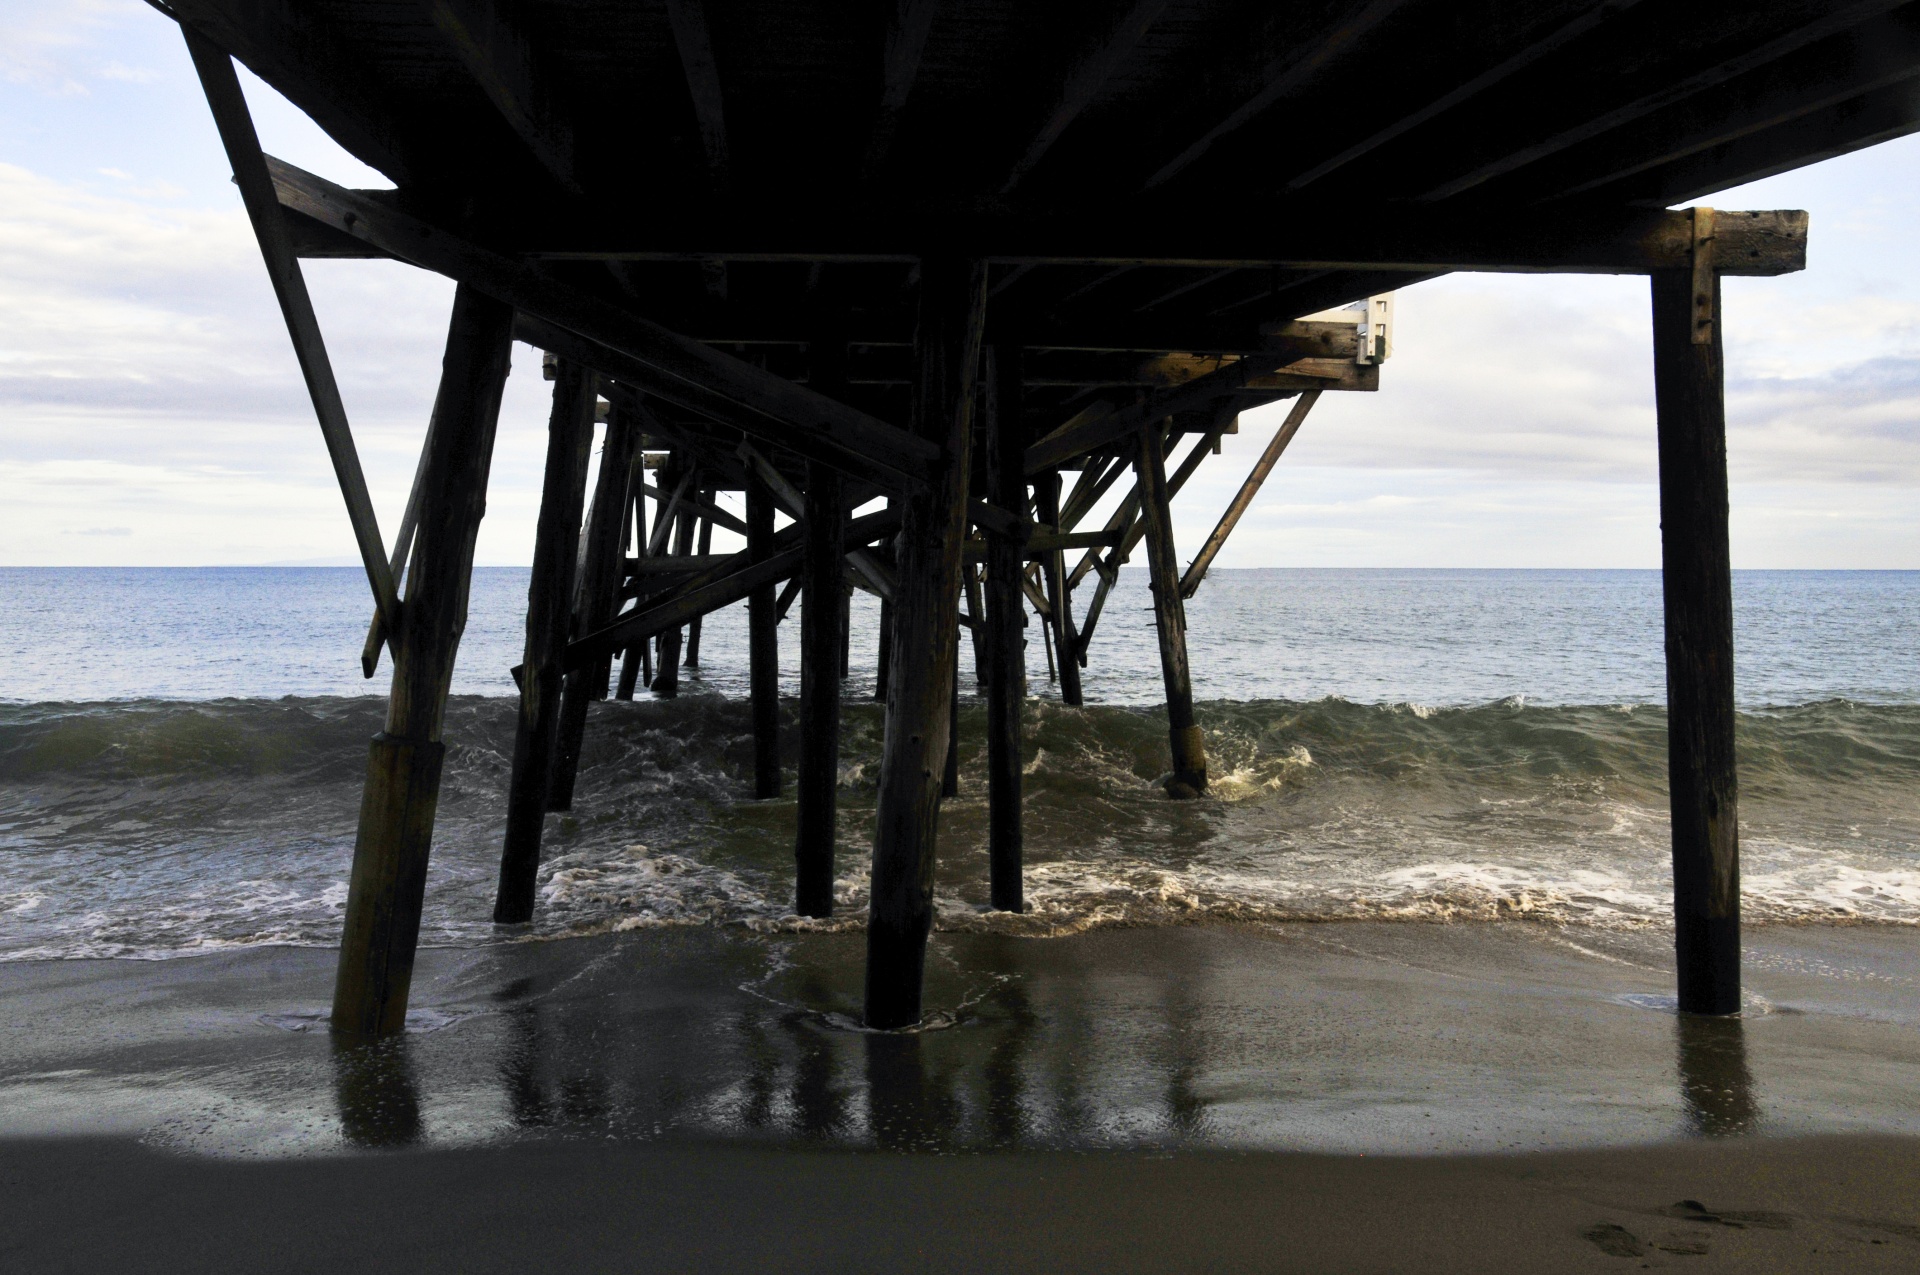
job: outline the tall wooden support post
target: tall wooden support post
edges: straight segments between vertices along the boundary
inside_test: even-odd
[[[894,627],[894,612],[892,602],[883,598],[879,610],[874,699],[882,704],[888,700],[891,681],[891,668]],[[897,535],[889,549],[875,554],[889,566],[897,569],[901,560],[898,550]]]
[[[703,617],[695,617],[688,625],[683,667],[698,668],[700,664],[700,647]],[[711,552],[713,524],[711,517],[701,516],[698,521],[696,552],[703,557]],[[717,493],[709,489],[698,492],[698,499],[704,505],[713,506]]]
[[[632,454],[639,437],[638,421],[616,405],[609,416],[587,524],[574,605],[574,636],[608,624],[618,607],[618,592],[624,554],[621,540]],[[548,809],[557,812],[571,809],[589,702],[606,697],[611,660],[609,655],[566,673],[553,771],[548,794]]]
[[[1655,272],[1651,283],[1658,432],[1669,731],[1669,766],[1679,1008],[1684,1012],[1722,1015],[1739,1011],[1741,997],[1733,633],[1718,277],[1709,270],[1703,280],[1685,271]]]
[[[943,799],[957,796],[959,785],[959,772],[958,763],[959,741],[958,721],[959,715],[959,648],[958,633],[956,629],[953,659],[953,673],[950,683],[946,757],[942,774],[941,795]]]
[[[683,636],[682,628],[674,627],[657,635],[656,668],[651,688],[657,698],[676,698]],[[668,552],[686,552],[676,544],[680,526],[677,502],[670,500],[657,501],[656,524],[652,539],[654,544]],[[668,468],[662,471],[662,491],[678,491],[686,475],[683,466],[688,462],[678,453],[670,453]]]
[[[1016,536],[989,532],[986,574],[987,680],[990,902],[995,909],[1015,912],[1024,910],[1021,735],[1025,685],[1025,608],[1021,581],[1025,560],[1027,499],[1023,468],[1021,353],[1019,346],[997,346],[989,352],[987,457],[989,500],[999,508],[1021,516],[1024,523]]]
[[[850,675],[850,639],[852,586],[843,579],[840,597],[839,617],[838,621],[840,638],[838,672],[840,677],[844,679]]]
[[[466,619],[475,538],[485,510],[485,494],[503,386],[509,367],[513,313],[511,308],[462,284],[456,291],[423,486],[422,508],[398,626],[386,728],[371,745],[348,893],[332,1015],[333,1030],[352,1037],[397,1033],[404,1026],[444,756],[441,735],[454,662]]]
[[[749,623],[750,698],[754,743],[754,794],[756,798],[778,797],[781,787],[778,740],[779,715],[778,694],[778,612],[775,586],[770,582],[753,590],[748,599]],[[751,562],[765,561],[774,555],[774,495],[756,470],[749,466],[746,489],[747,539]]]
[[[957,631],[955,617],[965,537],[971,427],[986,300],[985,262],[929,256],[922,264],[914,354],[911,420],[915,433],[939,445],[945,455],[932,480],[904,495],[894,605],[890,684],[876,814],[865,990],[865,1023],[880,1030],[906,1027],[920,1020],[926,943],[932,926],[936,835],[941,777],[944,769]]]
[[[1172,761],[1168,793],[1177,798],[1197,797],[1208,785],[1202,734],[1195,721],[1186,645],[1184,608],[1180,592],[1180,575],[1172,532],[1164,459],[1158,430],[1142,424],[1136,435],[1137,461],[1141,517],[1148,554],[1151,590],[1166,693]],[[1063,668],[1072,661],[1062,658]]]
[[[1076,654],[1078,647],[1070,613],[1070,593],[1065,577],[1064,552],[1056,550],[1044,555],[1042,565],[1054,644],[1059,655],[1057,675],[1062,703],[1079,707],[1083,703],[1080,669]],[[1037,521],[1057,531],[1060,517],[1060,473],[1056,470],[1040,474],[1033,483]]]
[[[840,624],[845,550],[840,478],[836,472],[817,462],[810,464],[806,492],[806,557],[802,601],[800,744],[797,780],[796,910],[801,916],[826,917],[832,913],[842,689],[837,669],[842,644]]]
[[[646,557],[646,509],[644,491],[644,458],[636,447],[630,472],[627,513],[621,539],[623,557],[631,544],[636,557]],[[624,650],[614,696],[618,700],[631,702],[647,662],[647,643],[639,640]]]
[[[593,431],[597,378],[589,369],[563,361],[556,370],[542,501],[538,518],[529,588],[521,699],[514,747],[503,851],[493,919],[498,923],[522,923],[532,918],[537,870],[558,730],[564,678],[563,658],[569,634],[573,580]]]

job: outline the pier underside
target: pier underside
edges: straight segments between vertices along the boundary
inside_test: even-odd
[[[776,627],[797,602],[804,632],[795,911],[830,913],[839,707],[851,589],[882,597],[886,738],[872,870],[865,1016],[878,1028],[917,1022],[958,677],[974,676],[987,696],[994,906],[1021,908],[1020,731],[1030,640],[1071,705],[1118,568],[1145,549],[1168,706],[1167,796],[1196,799],[1208,788],[1204,731],[1193,715],[1182,606],[1323,394],[1376,391],[1391,342],[1387,293],[1451,271],[1623,273],[1651,278],[1668,608],[1676,897],[1682,1008],[1720,1014],[1739,1008],[1732,664],[1718,278],[1803,269],[1806,215],[1669,206],[1920,128],[1920,4],[1575,2],[1113,3],[1093,10],[919,0],[859,9],[722,0],[633,3],[174,0],[328,436],[376,602],[365,667],[393,651],[395,711],[370,767],[333,1024],[347,1033],[389,1032],[400,1022],[432,826],[438,733],[498,405],[497,358],[510,336],[549,352],[554,394],[496,921],[532,915],[544,813],[569,808],[589,700],[675,692],[706,613],[744,601],[751,612],[755,796],[779,793]],[[376,526],[297,263],[310,256],[397,258],[461,284],[428,451],[393,549]],[[260,153],[229,57],[283,93],[396,189],[348,190]],[[1168,505],[1249,407],[1293,405],[1211,537],[1181,566]],[[744,551],[712,553],[714,528],[745,536]],[[744,492],[744,519],[719,497]]]

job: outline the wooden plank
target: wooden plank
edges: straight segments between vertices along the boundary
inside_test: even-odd
[[[999,194],[1008,195],[1091,102],[1164,11],[1167,0],[1133,0],[1121,13],[1117,21],[1074,59],[1064,73],[1039,126],[1002,185]]]
[[[473,285],[556,328],[603,347],[598,351],[562,347],[574,344],[537,331],[537,343],[661,397],[704,413],[725,412],[724,422],[756,438],[886,485],[900,486],[922,481],[932,450],[907,433],[695,341],[677,335],[616,305],[558,282],[538,266],[483,249],[361,192],[352,192],[269,157],[268,163],[280,201],[332,226],[377,244],[401,259]]]
[[[575,164],[574,130],[570,119],[560,106],[555,77],[549,73],[528,36],[501,5],[500,0],[423,0],[427,12],[485,94],[540,163],[564,188],[575,194],[583,194]]]
[[[393,86],[378,79],[331,14],[303,0],[254,0],[242,5],[219,0],[169,0],[167,7],[180,22],[184,33],[198,34],[234,56],[310,118],[344,149],[400,186],[412,185],[432,171],[433,165],[404,126],[407,117]]]
[[[882,91],[862,162],[862,172],[869,181],[877,177],[884,168],[906,104],[916,80],[939,0],[893,0],[887,23],[882,54]]]
[[[1738,794],[1735,739],[1734,666],[1721,324],[1704,343],[1694,341],[1693,283],[1690,271],[1655,274],[1651,282],[1654,344],[1668,696],[1668,740],[1679,1006],[1683,1013],[1730,1014],[1740,1010]]]
[[[966,521],[970,451],[986,299],[987,269],[985,261],[931,257],[922,264],[915,352],[916,370],[912,416],[915,433],[937,446],[945,459],[934,481],[904,495],[894,616],[894,646],[875,822],[865,987],[865,1022],[872,1029],[895,1029],[919,1022],[926,943],[933,919],[933,885],[940,788],[948,747],[957,627],[954,622]]]
[[[709,24],[702,0],[664,0],[694,110],[712,182],[718,191],[729,186],[731,161],[723,90],[713,49]]]
[[[445,749],[441,741],[447,698],[466,615],[475,540],[485,509],[486,488],[511,343],[511,310],[477,291],[463,286],[456,293],[435,409],[436,422],[415,557],[395,638],[393,676],[384,730],[371,745],[347,896],[331,1019],[334,1032],[345,1037],[387,1036],[404,1029]]]
[[[1372,0],[1368,3],[1340,9],[1340,18],[1309,38],[1293,40],[1283,54],[1269,62],[1258,75],[1259,88],[1155,171],[1145,184],[1147,190],[1163,185],[1198,161],[1221,139],[1245,125],[1291,94],[1301,89],[1338,58],[1351,52],[1359,41],[1395,15],[1409,0]]]
[[[349,515],[358,551],[378,608],[389,632],[397,630],[400,612],[394,577],[317,319],[275,195],[273,184],[230,56],[192,28],[183,26],[182,33],[214,118],[292,342]]]
[[[1556,116],[1540,113],[1518,122],[1507,116],[1505,130],[1485,129],[1468,135],[1469,145],[1446,155],[1447,160],[1467,165],[1418,195],[1426,203],[1454,197],[1746,73],[1763,68],[1794,51],[1900,5],[1904,0],[1856,0],[1835,4],[1817,19],[1792,22],[1786,29],[1727,57],[1690,59],[1683,73],[1654,59],[1645,59],[1639,74],[1620,77],[1608,86],[1608,101],[1583,95]],[[1725,19],[1705,9],[1682,13],[1687,20],[1712,27]],[[1514,135],[1524,129],[1525,141]],[[1749,11],[1762,17],[1764,9]]]
[[[717,525],[741,535],[746,535],[746,522],[706,498],[696,498],[689,500],[684,493],[679,498],[681,502],[698,513],[709,526],[708,530],[703,531],[703,541],[710,539],[710,526]],[[638,492],[664,502],[673,498],[671,493],[667,493],[657,486],[643,481],[638,486]]]
[[[563,362],[556,371],[543,486],[529,584],[524,657],[501,862],[493,916],[495,923],[516,924],[531,920],[565,674],[563,660],[571,617],[573,579],[593,434],[597,376],[589,370]]]
[[[1208,568],[1251,503],[1319,397],[1319,391],[1311,391],[1302,395],[1277,429],[1273,437],[1181,579],[1179,588],[1182,599],[1191,598],[1206,575]]]
[[[1323,160],[1285,180],[1280,188],[1298,191],[1503,81],[1563,48],[1635,5],[1640,0],[1610,0],[1601,4],[1584,3],[1575,5],[1572,18],[1545,36],[1527,42],[1522,48],[1469,79],[1451,83],[1449,89]]]
[[[697,668],[700,664],[700,647],[704,617],[696,616],[687,626],[686,651],[683,662],[684,667]],[[702,516],[699,521],[697,542],[693,556],[705,558],[711,555],[711,542],[714,519],[709,516]],[[702,493],[704,499],[689,503],[689,507],[696,510],[713,508],[712,499],[715,494],[710,488]],[[784,617],[784,607],[780,613]]]

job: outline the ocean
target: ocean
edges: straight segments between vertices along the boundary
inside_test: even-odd
[[[1208,800],[1172,803],[1159,788],[1167,760],[1158,666],[1143,572],[1125,571],[1091,648],[1084,709],[1062,707],[1031,628],[1026,755],[1029,912],[1015,917],[986,911],[984,719],[963,645],[960,792],[941,812],[938,926],[944,931],[1048,938],[1099,929],[1236,921],[1469,919],[1544,923],[1596,932],[1664,927],[1668,885],[1659,573],[1640,571],[1216,570],[1189,605],[1190,653],[1214,784]],[[357,569],[5,569],[0,586],[0,961],[171,957],[267,946],[325,948],[337,943],[366,748],[382,717],[387,671],[363,681],[357,662],[370,608]],[[480,569],[445,731],[449,750],[421,942],[454,949],[661,927],[721,927],[748,938],[862,924],[882,715],[872,700],[877,604],[856,594],[843,752],[836,918],[824,924],[791,916],[792,771],[783,799],[750,800],[744,609],[711,616],[678,700],[594,705],[574,811],[551,819],[536,922],[504,931],[488,922],[516,712],[508,670],[520,658],[526,571]],[[1917,923],[1920,910],[1920,572],[1737,572],[1735,576],[1744,905],[1749,922]],[[797,608],[782,627],[782,693],[797,692]],[[790,768],[796,747],[790,700],[782,751]]]

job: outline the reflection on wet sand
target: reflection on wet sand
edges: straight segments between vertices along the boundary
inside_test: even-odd
[[[357,1041],[335,1038],[332,1043],[335,1085],[342,1135],[349,1144],[364,1148],[392,1148],[421,1142],[424,1132],[418,1088],[413,1072],[407,1036],[373,1041]]]
[[[989,935],[956,942],[944,967],[942,1026],[908,1033],[866,1033],[847,1011],[853,974],[842,939],[799,940],[769,964],[764,951],[704,936],[680,941],[690,952],[632,944],[591,977],[503,976],[487,993],[488,1007],[444,1032],[334,1052],[341,1133],[352,1145],[389,1146],[422,1139],[421,1085],[493,1092],[493,1133],[553,1133],[636,1138],[707,1136],[789,1139],[898,1150],[1134,1145],[1207,1145],[1253,1134],[1260,1143],[1446,1145],[1448,1107],[1467,1109],[1478,1133],[1540,1082],[1527,1072],[1589,1051],[1570,1037],[1535,1062],[1500,1039],[1542,1047],[1532,1005],[1511,1002],[1462,1033],[1443,1005],[1378,986],[1307,995],[1286,987],[1270,1004],[1248,999],[1245,958],[1274,959],[1271,947],[1233,953],[1219,940],[1166,935],[1153,939],[1148,961],[1116,969],[1091,952]],[[1677,1065],[1650,1034],[1638,1086],[1671,1112],[1676,1083],[1683,1119],[1702,1136],[1750,1132],[1759,1121],[1741,1020],[1676,1017]],[[1630,1014],[1613,1023],[1578,1022],[1624,1062],[1634,1050],[1629,1032],[1660,1021]],[[1567,1129],[1527,1130],[1557,1142]]]
[[[1755,1132],[1760,1116],[1748,1063],[1744,1021],[1738,1016],[1706,1016],[1681,1013],[1676,1016],[1679,1084],[1691,1125],[1701,1136],[1722,1137]]]

